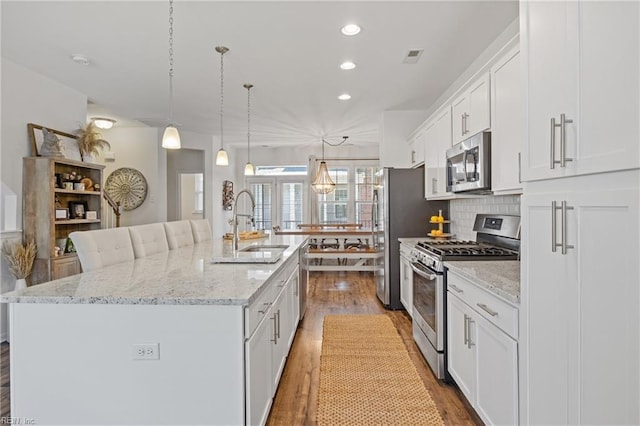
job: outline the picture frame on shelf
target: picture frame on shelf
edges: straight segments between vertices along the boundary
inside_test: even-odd
[[[69,209],[63,208],[56,208],[55,211],[55,219],[58,220],[64,220],[69,219]]]
[[[87,202],[83,201],[69,201],[69,215],[70,219],[85,219],[87,210],[88,212]]]
[[[28,129],[31,145],[31,156],[41,156],[41,148],[44,140],[43,129],[47,128],[48,133],[52,133],[59,138],[61,150],[65,158],[77,161],[82,161],[82,158],[77,141],[78,137],[75,135],[57,130],[44,126],[32,123],[28,123]]]

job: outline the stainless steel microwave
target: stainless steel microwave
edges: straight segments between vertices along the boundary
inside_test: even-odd
[[[464,192],[468,191],[481,192],[490,192],[491,188],[491,183],[490,160],[491,155],[490,144],[490,132],[481,132],[464,141],[452,146],[446,153],[447,191],[454,192]]]

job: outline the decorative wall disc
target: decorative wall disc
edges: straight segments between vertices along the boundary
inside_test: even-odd
[[[132,210],[140,206],[146,198],[147,194],[147,182],[142,173],[135,169],[129,168],[119,168],[110,174],[107,178],[105,184],[105,190],[114,201],[119,202],[124,210]]]

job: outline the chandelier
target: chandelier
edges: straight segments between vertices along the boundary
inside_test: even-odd
[[[322,138],[322,159],[319,166],[317,173],[314,180],[312,184],[313,190],[319,194],[327,194],[332,192],[335,188],[335,184],[331,178],[325,161],[324,154],[324,145],[326,144],[332,146],[339,146],[343,144],[348,138],[348,136],[343,136],[343,140],[341,142],[333,144],[329,142]]]

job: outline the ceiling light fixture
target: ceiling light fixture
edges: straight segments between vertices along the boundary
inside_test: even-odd
[[[72,60],[76,63],[87,66],[90,64],[90,59],[84,55],[80,54],[72,54],[71,57]]]
[[[228,166],[229,162],[228,155],[224,149],[223,140],[223,117],[224,95],[224,76],[223,72],[224,68],[223,61],[224,54],[230,50],[226,47],[222,46],[218,46],[214,49],[220,54],[220,142],[221,146],[217,154],[216,159],[216,165],[221,166]]]
[[[96,127],[100,128],[101,129],[111,129],[115,123],[117,121],[116,120],[108,118],[98,117],[92,117],[91,119]]]
[[[335,189],[335,184],[331,178],[324,158],[324,145],[326,144],[332,146],[339,146],[345,143],[349,136],[343,136],[343,140],[340,142],[332,144],[322,138],[322,159],[319,166],[318,171],[313,181],[312,186],[315,192],[319,194],[327,194],[331,192]]]
[[[173,72],[174,74],[173,65],[173,0],[169,0],[169,123],[164,132],[162,140],[162,147],[166,149],[181,149],[181,144],[180,137],[177,129],[173,123]]]
[[[348,24],[341,28],[342,35],[343,34],[347,36],[352,36],[356,35],[361,32],[361,27],[356,24]]]
[[[338,96],[339,101],[340,100],[347,100],[351,99],[351,95],[347,94],[349,93],[345,93]]]
[[[344,70],[351,70],[355,68],[356,68],[356,64],[354,62],[348,61],[344,61],[340,66],[341,69]]]
[[[247,89],[247,101],[248,109],[247,107],[248,112],[247,117],[248,117],[247,122],[247,162],[245,166],[244,174],[247,176],[255,175],[255,169],[254,165],[250,162],[250,90],[254,85],[246,83],[242,86]]]

